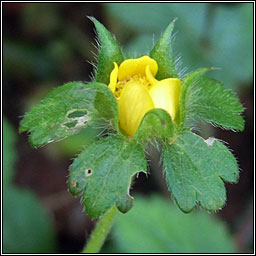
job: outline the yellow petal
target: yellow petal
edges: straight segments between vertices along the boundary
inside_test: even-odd
[[[118,79],[119,81],[124,80],[128,77],[134,76],[135,75],[139,75],[146,76],[145,72],[146,70],[147,65],[149,65],[152,75],[155,76],[157,72],[158,68],[156,61],[148,56],[144,56],[136,59],[128,59],[122,62],[119,68],[118,77]]]
[[[159,80],[156,80],[151,72],[150,66],[148,65],[147,64],[146,71],[146,75],[147,79],[150,83],[152,86],[156,84],[158,81]]]
[[[123,89],[118,103],[119,113],[119,118],[120,126],[127,134],[131,136],[135,134],[140,123],[145,114],[150,110],[154,108],[154,104],[148,91],[143,85],[135,81],[131,81],[126,84]]]
[[[161,108],[167,111],[171,116],[174,121],[177,112],[179,100],[181,86],[181,82],[180,79],[176,78],[169,78],[160,81],[152,87],[149,91],[154,103],[156,109],[157,108]]]
[[[117,82],[118,70],[118,66],[116,62],[114,62],[114,68],[111,73],[110,76],[110,81],[109,86],[113,93],[115,92],[115,90]]]

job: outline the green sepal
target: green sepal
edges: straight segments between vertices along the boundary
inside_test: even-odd
[[[222,208],[226,200],[226,193],[223,181],[232,183],[237,182],[239,177],[238,166],[235,158],[225,145],[219,141],[213,138],[205,140],[199,136],[189,131],[183,131],[173,144],[164,144],[163,149],[163,166],[168,186],[171,191],[174,198],[181,210],[185,212],[189,212],[199,203],[201,207],[209,211],[215,211]]]
[[[94,219],[99,217],[115,204],[119,210],[124,213],[131,209],[133,203],[133,199],[129,194],[129,190],[134,174],[141,172],[147,173],[147,165],[143,149],[140,145],[117,136],[110,136],[106,138],[99,140],[85,148],[81,153],[74,161],[70,168],[70,173],[68,181],[70,192],[75,196],[82,194],[82,196],[86,211],[91,218]]]
[[[24,117],[20,124],[20,132],[28,131],[30,134],[29,140],[31,145],[35,147],[41,146],[54,141],[58,141],[75,134],[88,127],[99,128],[100,131],[107,130],[118,130],[118,110],[116,101],[110,89],[103,84],[94,82],[92,83],[85,84],[81,82],[70,82],[53,90],[36,106],[31,109]]]
[[[150,57],[157,61],[158,67],[158,71],[156,75],[156,78],[160,80],[167,78],[174,78],[178,77],[178,75],[176,71],[175,66],[174,58],[171,47],[171,39],[172,33],[176,19],[174,19],[168,26],[165,31],[157,42],[153,48],[150,53]]]
[[[148,112],[145,115],[142,120],[138,129],[133,138],[134,141],[143,143],[153,139],[155,138],[162,139],[168,138],[169,140],[173,137],[174,133],[174,129],[172,120],[169,114],[165,110],[161,109],[153,109]]]
[[[110,80],[110,74],[114,67],[114,62],[116,62],[119,66],[123,60],[123,57],[121,49],[118,43],[107,29],[98,21],[94,18],[92,17],[88,17],[94,24],[96,28],[99,42],[100,43],[100,47],[97,62],[96,77],[96,81],[108,85]]]

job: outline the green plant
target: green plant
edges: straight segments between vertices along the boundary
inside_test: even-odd
[[[162,159],[164,172],[168,186],[175,200],[182,211],[189,212],[198,204],[208,211],[214,212],[222,208],[226,200],[224,181],[232,183],[237,182],[239,174],[236,159],[222,142],[214,138],[204,139],[190,130],[200,120],[229,129],[241,131],[244,129],[244,121],[241,115],[243,108],[235,94],[225,89],[221,83],[204,75],[215,68],[203,68],[180,78],[170,46],[172,33],[176,19],[169,25],[148,55],[135,59],[130,59],[122,52],[118,43],[106,28],[94,18],[90,18],[96,26],[100,47],[94,81],[89,83],[77,82],[71,82],[57,88],[47,95],[41,102],[25,115],[20,125],[20,132],[28,131],[30,144],[34,147],[42,146],[54,141],[58,141],[87,129],[96,128],[99,132],[95,139],[89,143],[71,165],[68,183],[70,192],[75,196],[82,195],[84,205],[87,213],[93,219],[103,216],[100,221],[85,251],[95,252],[99,250],[110,228],[117,211],[125,213],[131,209],[133,204],[133,199],[129,194],[129,189],[134,176],[140,172],[147,173],[147,164],[144,153],[148,145],[152,144],[162,151]],[[99,237],[99,228],[105,229],[104,237]]]

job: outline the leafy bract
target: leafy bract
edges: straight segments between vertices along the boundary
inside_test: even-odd
[[[97,127],[104,129],[118,129],[118,113],[116,101],[112,93],[104,84],[98,83],[91,83],[85,84],[81,82],[71,82],[55,89],[50,93],[36,106],[27,113],[21,122],[20,127],[20,132],[29,131],[30,133],[30,144],[35,147],[46,144],[53,141],[57,141],[77,133],[88,126]]]
[[[221,83],[211,78],[204,76],[204,74],[208,69],[200,69],[188,75],[183,81],[180,102],[181,120],[185,122],[185,126],[190,126],[195,120],[200,119],[209,122],[227,129],[231,129],[243,131],[244,127],[244,121],[242,116],[240,115],[244,109],[240,102],[238,98],[232,91],[225,89]]]
[[[114,62],[115,62],[119,65],[123,60],[123,56],[121,50],[121,49],[118,43],[113,37],[109,31],[99,22],[94,18],[92,17],[88,17],[91,19],[95,26],[97,30],[100,47],[98,56],[96,74],[96,81],[99,82],[106,84],[109,84],[110,76],[110,74],[114,67]]]
[[[189,131],[185,131],[179,136],[173,144],[165,144],[163,148],[163,164],[168,186],[180,208],[185,212],[190,212],[195,206],[197,202],[205,209],[211,211],[215,211],[223,207],[226,199],[226,193],[223,181],[230,182],[237,182],[239,174],[236,159],[223,143],[213,138],[205,140],[199,136]]]
[[[90,217],[94,219],[100,216],[115,204],[121,212],[127,212],[132,206],[132,198],[129,194],[129,188],[131,184],[132,178],[136,173],[141,172],[146,173],[146,162],[143,150],[141,146],[133,142],[129,142],[116,136],[109,136],[105,139],[102,139],[88,146],[74,161],[70,168],[70,175],[68,180],[70,192],[75,196],[83,194],[83,201],[87,212]]]

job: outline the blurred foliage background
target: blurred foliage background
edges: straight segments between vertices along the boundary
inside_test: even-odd
[[[128,214],[119,216],[102,252],[195,252],[239,252],[248,253],[253,251],[253,118],[253,3],[3,3],[3,151],[3,251],[12,253],[43,252],[76,253],[81,250],[95,223],[90,220],[84,211],[79,199],[75,199],[67,192],[66,179],[72,159],[81,149],[83,144],[89,143],[96,134],[93,130],[87,135],[81,133],[58,143],[34,150],[29,146],[26,134],[18,135],[18,128],[22,115],[38,102],[50,90],[66,82],[75,80],[90,81],[92,66],[88,63],[94,61],[94,53],[98,53],[93,45],[95,36],[93,24],[85,16],[93,16],[105,25],[116,37],[127,54],[134,56],[147,53],[172,19],[178,17],[173,40],[176,59],[180,59],[179,70],[181,76],[200,67],[216,67],[220,69],[209,74],[223,82],[227,88],[235,90],[245,107],[244,115],[246,122],[245,132],[235,133],[201,124],[198,129],[203,137],[214,136],[228,143],[240,165],[240,180],[238,184],[227,185],[227,204],[221,211],[210,215],[197,210],[188,215],[183,214],[171,200],[158,165],[159,157],[157,152],[152,151],[150,171],[151,176],[139,175],[130,193],[135,197],[135,206]]]

